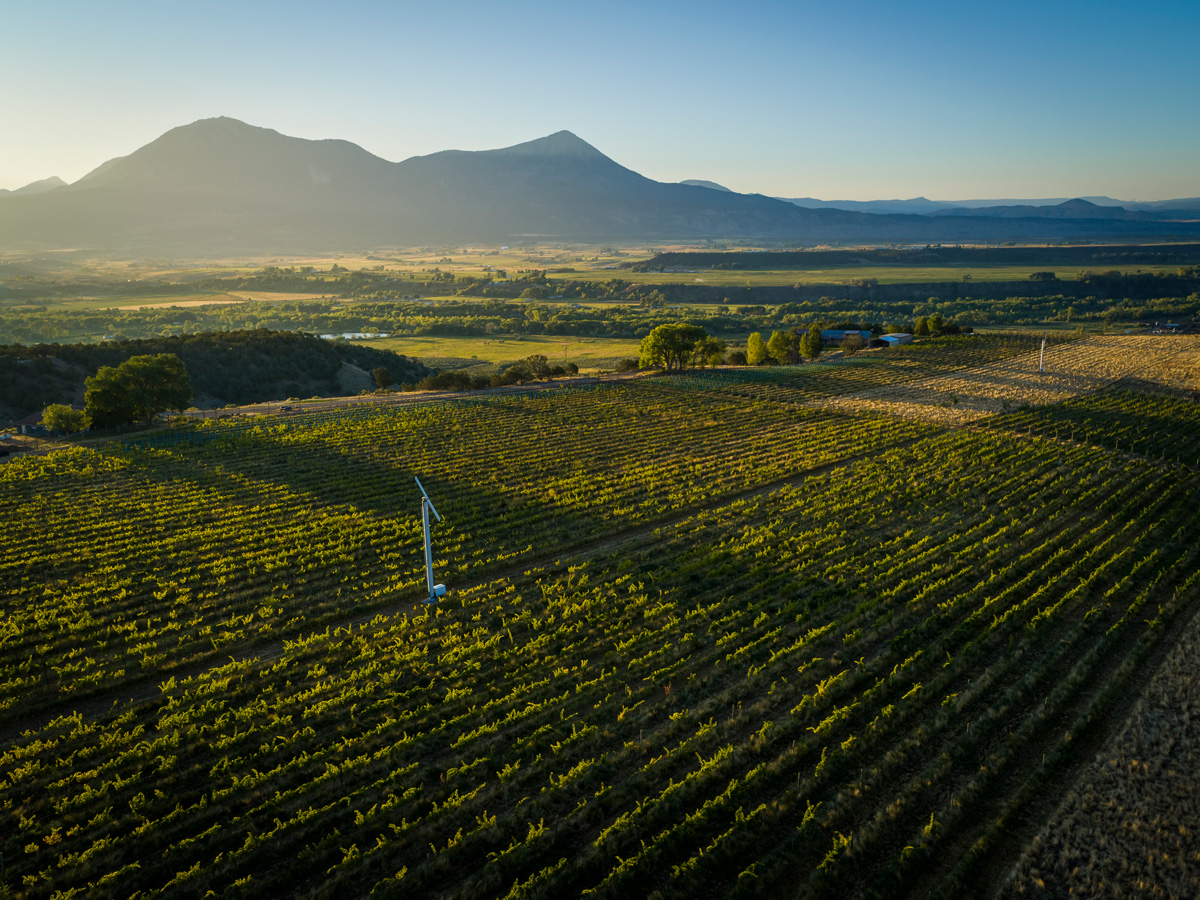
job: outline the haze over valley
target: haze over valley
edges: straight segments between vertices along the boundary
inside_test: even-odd
[[[876,214],[743,194],[702,184],[656,182],[624,167],[567,130],[506,148],[481,151],[449,150],[392,163],[344,140],[303,140],[225,117],[179,126],[127,156],[106,161],[70,186],[51,178],[0,198],[0,239],[10,251],[78,248],[102,252],[150,255],[313,252],[440,243],[527,241],[692,241],[716,239],[802,243],[992,242],[1200,236],[1200,211],[1171,201],[1144,212],[1083,201],[975,208],[920,202],[856,205]]]

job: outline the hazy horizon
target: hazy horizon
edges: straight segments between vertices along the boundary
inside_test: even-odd
[[[1200,16],[1194,3],[1019,4],[977,9],[935,2],[897,7],[872,0],[830,8],[811,3],[605,5],[602,10],[540,3],[459,5],[454,11],[377,3],[262,3],[246,9],[230,3],[101,6],[56,1],[7,11],[0,17],[9,39],[0,72],[12,89],[0,101],[0,187],[12,190],[55,175],[71,183],[110,158],[129,154],[172,128],[222,114],[297,137],[345,139],[393,162],[446,149],[492,150],[568,129],[623,165],[658,181],[711,180],[738,192],[832,200],[1023,198],[1106,196],[1131,202],[1200,196],[1195,154],[1200,128],[1191,109],[1190,41]]]

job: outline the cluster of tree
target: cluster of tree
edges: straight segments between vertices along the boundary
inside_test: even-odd
[[[83,378],[87,373],[80,368],[49,356],[33,356],[28,354],[36,348],[18,347],[0,347],[0,416],[16,419],[43,408],[48,404],[81,404],[83,399]]]
[[[156,415],[167,410],[184,410],[193,400],[193,390],[187,370],[182,360],[174,354],[134,355],[116,366],[101,366],[95,375],[86,379],[85,417],[93,425],[101,427],[143,422],[150,425]]]
[[[1176,273],[1158,272],[1138,272],[1126,273],[1116,270],[1097,272],[1086,270],[1077,274],[1076,280],[1088,293],[1111,299],[1147,299],[1166,296],[1180,296],[1200,290],[1200,267],[1181,267]]]
[[[91,418],[85,410],[79,410],[70,405],[64,404],[50,404],[43,410],[42,423],[50,432],[64,434],[72,434],[86,430],[91,427]]]
[[[695,315],[694,311],[614,305],[602,308],[580,307],[565,303],[469,299],[447,299],[434,302],[370,301],[348,304],[322,300],[265,304],[253,302],[184,309],[108,310],[60,310],[16,311],[0,309],[0,342],[71,342],[89,335],[113,334],[120,340],[178,334],[255,329],[325,333],[347,331],[417,336],[486,336],[498,334],[642,337],[659,324],[680,320],[681,315]],[[768,324],[779,318],[775,310],[764,307],[761,316],[739,314],[718,306],[703,315],[711,330],[718,332],[738,332],[750,324]]]
[[[726,345],[724,340],[710,336],[704,327],[700,325],[678,322],[659,325],[643,338],[640,345],[640,364],[642,368],[663,367],[667,372],[681,371],[690,366],[704,366],[724,363]]]
[[[971,333],[973,330],[971,326],[963,326],[956,322],[945,320],[939,313],[928,316],[919,316],[910,332],[918,337],[933,336],[955,335],[963,333]]]
[[[757,366],[767,364],[786,365],[819,358],[824,348],[824,330],[833,328],[858,332],[865,330],[855,323],[835,323],[814,322],[807,325],[773,331],[766,341],[757,330],[748,336],[746,349],[727,353],[725,340],[710,336],[702,325],[690,323],[677,323],[658,326],[641,341],[639,365],[643,368],[662,367],[668,372],[681,371],[687,368],[721,364]],[[859,333],[843,339],[838,348],[846,355],[852,355],[865,347],[867,343]],[[928,335],[928,321],[936,321],[939,328],[938,334],[958,333],[945,326],[939,315],[925,321]]]
[[[801,358],[813,360],[819,357],[823,349],[823,334],[824,326],[820,323],[813,323],[806,328],[798,327],[787,331],[776,330],[772,332],[768,340],[764,341],[759,332],[754,332],[749,336],[744,358],[732,362],[739,364],[758,366],[772,362],[778,365],[797,364]],[[852,350],[861,349],[861,340]]]
[[[1099,320],[1112,310],[1125,321],[1200,315],[1197,293],[1171,296],[1164,292],[1143,300],[1068,293],[1042,296],[933,296],[915,302],[910,291],[894,299],[828,296],[798,302],[790,288],[748,289],[722,293],[700,313],[694,308],[670,308],[675,301],[667,292],[693,290],[687,285],[625,286],[615,283],[611,288],[624,301],[637,298],[635,305],[627,302],[598,307],[566,302],[447,297],[422,302],[371,295],[372,299],[349,303],[326,300],[234,304],[183,309],[161,308],[138,310],[95,309],[84,310],[0,308],[0,343],[70,342],[111,335],[124,339],[202,332],[259,329],[324,333],[346,331],[381,332],[399,336],[485,336],[497,334],[643,337],[660,324],[700,319],[711,334],[736,335],[754,329],[789,329],[818,320],[828,322],[861,322],[873,330],[911,330],[920,316],[941,315],[946,322],[1033,325],[1061,318],[1061,310],[1073,306],[1076,321]],[[773,303],[735,302],[731,297],[749,298],[776,291],[787,302]],[[1046,282],[1083,291],[1087,280]],[[1161,276],[1145,276],[1159,286]]]
[[[177,355],[163,354],[132,356],[116,366],[101,366],[95,375],[86,378],[85,409],[80,410],[69,404],[49,404],[43,412],[42,423],[49,431],[70,434],[94,427],[116,426],[140,422],[150,424],[158,414],[168,410],[182,410],[191,403],[193,392],[187,369]]]

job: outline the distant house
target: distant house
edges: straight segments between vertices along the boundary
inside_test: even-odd
[[[42,422],[43,411],[38,411],[12,423],[21,435],[42,437],[47,436],[51,433]],[[72,409],[79,412],[85,411],[85,406],[78,404],[70,404]]]
[[[862,338],[865,344],[870,341],[870,330],[850,330],[824,329],[822,332],[822,344],[828,346],[835,346],[840,345],[846,338],[856,335]]]
[[[42,412],[38,411],[13,423],[18,432],[23,435],[30,436],[45,436],[49,433],[46,428],[42,423]]]
[[[891,348],[913,343],[913,335],[904,333],[891,333],[880,336],[878,346]]]

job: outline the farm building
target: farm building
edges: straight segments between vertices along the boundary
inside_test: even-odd
[[[852,330],[824,329],[822,332],[822,341],[824,345],[831,346],[836,346],[840,344],[847,338],[854,335],[860,336],[865,343],[870,341],[870,330]]]
[[[904,333],[891,333],[883,335],[875,341],[872,341],[871,346],[891,348],[912,343],[913,339],[913,335]]]
[[[42,411],[38,411],[14,422],[13,424],[19,434],[31,436],[44,436],[48,433],[45,427],[42,423]]]

